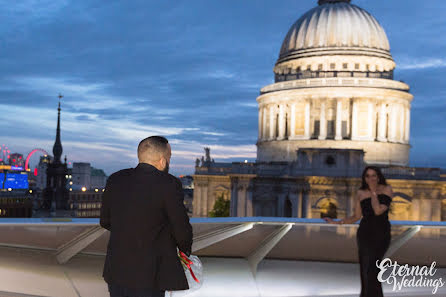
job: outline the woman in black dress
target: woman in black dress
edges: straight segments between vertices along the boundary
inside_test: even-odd
[[[359,256],[361,284],[361,292],[360,297],[383,297],[382,287],[377,277],[379,269],[376,265],[377,260],[382,260],[389,246],[391,238],[390,225],[388,218],[388,212],[392,200],[393,194],[392,188],[387,183],[379,168],[373,166],[369,166],[364,169],[362,176],[362,184],[355,197],[355,204],[354,215],[343,219],[339,221],[334,221],[326,217],[326,221],[333,224],[351,224],[361,219],[360,225],[357,232],[357,241]]]

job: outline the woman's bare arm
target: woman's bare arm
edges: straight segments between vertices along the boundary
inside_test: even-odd
[[[360,219],[361,219],[362,215],[362,212],[360,204],[360,198],[359,191],[358,191],[355,197],[355,200],[354,213],[352,216],[345,218],[340,221],[341,224],[350,224],[354,223]]]
[[[388,208],[388,206],[380,203],[377,196],[376,192],[372,192],[371,203],[372,203],[372,207],[376,216],[383,214]],[[383,192],[391,198],[393,198],[393,192],[391,186],[386,186]]]

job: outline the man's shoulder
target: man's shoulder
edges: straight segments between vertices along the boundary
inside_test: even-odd
[[[176,185],[180,184],[181,186],[181,181],[176,177],[171,174],[165,172],[159,171],[159,176],[168,183],[171,184]]]
[[[130,174],[133,172],[134,168],[126,168],[128,169],[123,169],[113,173],[108,178],[109,181],[120,178],[120,177],[132,175]]]

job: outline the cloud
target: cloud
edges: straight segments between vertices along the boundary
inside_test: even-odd
[[[256,101],[260,88],[274,81],[272,69],[287,31],[302,13],[317,5],[316,1],[257,2],[253,0],[239,1],[136,1],[129,5],[125,1],[102,4],[95,1],[74,1],[24,0],[0,4],[0,14],[4,25],[0,30],[0,37],[4,41],[0,57],[0,107],[4,112],[0,114],[2,141],[21,151],[30,151],[34,145],[44,146],[50,152],[54,141],[57,112],[57,94],[62,93],[62,139],[64,150],[70,160],[87,161],[109,173],[124,167],[134,166],[136,160],[135,149],[140,139],[152,134],[166,135],[174,147],[172,170],[193,170],[194,159],[203,155],[203,146],[210,146],[213,159],[229,162],[255,158],[258,114]],[[446,3],[395,0],[382,4],[364,0],[357,0],[359,5],[377,17],[387,32],[397,64],[396,76],[409,84],[415,97],[412,103],[412,142],[411,158],[416,162],[429,155],[446,157],[439,147],[445,146],[437,140],[444,130],[438,123],[443,122],[445,94],[444,79],[446,75],[444,14]],[[407,23],[415,18],[417,22],[408,28]]]
[[[407,60],[397,64],[397,68],[402,70],[406,70],[436,68],[441,68],[446,67],[446,59],[440,58],[427,58],[423,60],[417,58],[410,61],[407,61]]]

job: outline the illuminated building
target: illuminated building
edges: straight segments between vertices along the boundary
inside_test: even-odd
[[[43,189],[46,187],[47,183],[47,174],[48,164],[50,164],[52,160],[52,158],[48,155],[44,156],[41,156],[39,162],[37,166],[36,187],[39,189]]]
[[[68,203],[73,217],[100,217],[100,211],[103,191],[98,189],[92,189],[94,190],[78,191],[69,191],[69,199]]]
[[[274,68],[275,83],[262,88],[258,99],[258,134],[256,163],[214,163],[207,148],[205,157],[195,163],[193,213],[197,217],[208,216],[217,197],[222,196],[231,200],[231,216],[270,216],[316,218],[327,216],[344,217],[352,214],[356,192],[361,182],[359,177],[365,165],[376,165],[381,167],[395,193],[389,217],[394,220],[418,220],[435,221],[446,220],[446,171],[436,168],[416,168],[408,167],[410,143],[410,114],[412,98],[408,85],[394,79],[393,74],[396,65],[390,52],[389,42],[384,30],[375,18],[363,9],[351,4],[349,0],[318,0],[319,5],[306,13],[292,25],[281,46],[279,56]]]
[[[24,167],[25,161],[22,154],[16,153],[14,153],[10,155],[9,160],[9,164],[12,166],[20,167]]]
[[[28,191],[6,191],[4,192],[0,192],[0,217],[32,217],[32,197]]]

